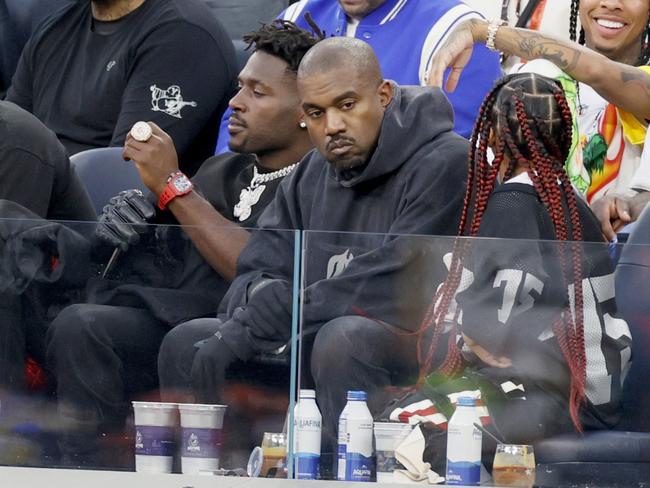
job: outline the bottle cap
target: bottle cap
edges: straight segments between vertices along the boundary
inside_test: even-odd
[[[470,397],[460,397],[459,396],[457,405],[460,406],[468,406],[472,407],[476,406],[476,401],[474,398]]]
[[[300,389],[299,396],[299,398],[304,399],[302,398],[309,399],[314,399],[316,395],[315,390],[311,389]]]
[[[366,401],[367,399],[367,393],[364,391],[359,391],[349,390],[347,393],[347,400],[360,401]]]

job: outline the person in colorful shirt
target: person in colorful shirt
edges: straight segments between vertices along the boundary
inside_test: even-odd
[[[572,39],[578,38],[586,48],[539,33],[473,19],[458,26],[435,57],[429,79],[431,84],[442,85],[444,71],[451,65],[452,71],[446,86],[452,90],[470,56],[474,42],[484,43],[493,49],[528,59],[545,59],[552,62],[577,82],[576,98],[580,151],[566,166],[573,184],[583,192],[602,224],[604,234],[611,240],[616,239],[616,232],[636,217],[642,202],[647,201],[646,193],[650,188],[650,155],[642,155],[650,116],[650,74],[646,65],[650,56],[648,39],[650,0],[634,1],[601,2],[596,0],[572,0],[570,21],[570,35]],[[582,27],[578,34],[578,16]]]

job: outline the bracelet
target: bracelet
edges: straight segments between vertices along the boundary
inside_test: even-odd
[[[498,31],[500,27],[507,24],[506,20],[499,19],[489,21],[488,28],[487,27],[486,47],[490,50],[496,52],[500,52],[495,45],[496,36]]]

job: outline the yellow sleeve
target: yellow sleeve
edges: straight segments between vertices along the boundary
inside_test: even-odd
[[[643,144],[645,140],[647,130],[647,126],[639,121],[636,117],[628,112],[618,109],[619,114],[623,128],[624,133],[626,137],[631,143],[636,145]],[[650,66],[641,66],[638,68],[650,75]]]

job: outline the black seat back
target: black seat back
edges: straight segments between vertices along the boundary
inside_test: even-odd
[[[642,214],[622,251],[616,270],[616,298],[619,312],[629,325],[633,340],[632,366],[626,379],[623,395],[623,417],[619,429],[641,432],[650,432],[650,417],[647,413],[650,407],[650,214],[650,206]]]
[[[278,16],[289,4],[289,0],[203,0],[208,7],[212,10],[223,25],[227,31],[231,39],[236,40],[240,40],[244,34],[259,28],[261,22],[269,22]]]
[[[102,212],[103,207],[107,204],[110,199],[121,191],[129,189],[140,189],[147,195],[148,190],[143,183],[133,162],[122,160],[122,147],[111,147],[86,150],[71,156],[70,160],[74,167],[76,172],[86,188],[98,215]]]

